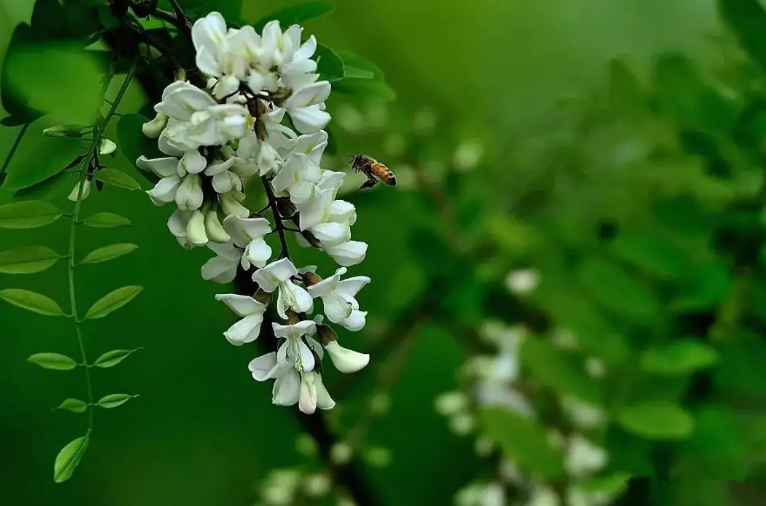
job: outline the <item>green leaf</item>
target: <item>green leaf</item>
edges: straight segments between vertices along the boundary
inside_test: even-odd
[[[659,237],[649,235],[620,233],[610,244],[611,250],[619,257],[650,273],[662,276],[677,276],[686,272],[687,260],[681,251],[674,247],[667,241]]]
[[[766,39],[764,35],[766,31],[766,12],[757,0],[717,0],[719,15],[733,32],[750,55],[762,68],[766,70]]]
[[[618,472],[610,475],[587,478],[582,481],[578,484],[579,488],[587,492],[604,494],[610,497],[615,497],[621,494],[626,488],[631,477],[631,473]]]
[[[68,398],[63,401],[56,409],[61,409],[70,411],[76,413],[82,413],[86,411],[88,407],[87,403],[81,400],[74,398]]]
[[[114,186],[132,191],[141,189],[140,184],[133,178],[129,175],[119,170],[115,169],[104,168],[94,173],[94,178],[103,182]]]
[[[688,282],[679,287],[681,294],[670,303],[671,310],[682,312],[695,312],[713,308],[724,302],[728,296],[731,281],[728,267],[723,261],[691,267],[688,276]]]
[[[606,260],[590,259],[581,264],[579,275],[583,285],[600,304],[616,313],[640,322],[648,320],[654,320],[659,314],[659,306],[657,301],[649,288],[642,284],[617,264]]]
[[[0,253],[0,273],[15,274],[26,274],[44,271],[52,266],[61,258],[59,254],[49,248],[42,246],[28,246],[6,251]]]
[[[77,362],[68,356],[56,353],[38,353],[30,356],[27,360],[29,362],[38,365],[43,368],[53,370],[70,370],[75,368],[79,365]]]
[[[64,314],[57,302],[46,296],[30,291],[22,289],[5,289],[0,291],[0,298],[18,307],[40,314],[48,316],[63,316]]]
[[[618,423],[627,431],[645,438],[655,440],[678,440],[688,438],[693,431],[694,421],[690,414],[677,404],[663,401],[656,401],[637,404],[624,407],[619,410],[617,416]]]
[[[44,201],[24,201],[22,202],[16,202],[0,206],[0,228],[13,229],[25,229],[41,227],[52,223],[59,219],[64,213],[51,203]]]
[[[89,309],[86,315],[86,319],[98,319],[103,318],[132,301],[143,289],[143,287],[137,286],[127,286],[115,290],[100,299]]]
[[[141,348],[131,350],[113,350],[105,353],[98,357],[92,366],[103,368],[109,368],[114,367]]]
[[[522,345],[520,354],[523,362],[529,369],[534,378],[544,385],[554,390],[559,394],[570,394],[585,401],[598,404],[602,403],[600,385],[588,375],[581,360],[571,354],[559,349],[550,342],[539,339],[526,339]]]
[[[138,249],[138,245],[127,243],[119,243],[99,248],[89,253],[79,264],[94,264],[112,260],[128,254]]]
[[[664,346],[647,350],[641,358],[641,367],[648,372],[665,375],[682,375],[689,374],[697,370],[713,366],[717,362],[718,358],[716,350],[705,343],[691,339],[675,340]]]
[[[55,459],[54,468],[54,482],[61,483],[69,479],[72,475],[75,469],[80,462],[89,444],[89,436],[84,436],[74,440],[66,445],[59,453]]]
[[[117,407],[123,404],[132,398],[137,397],[136,395],[122,394],[110,394],[99,399],[96,405],[103,408],[109,409]]]
[[[344,63],[334,51],[328,47],[318,43],[315,55],[317,62],[317,71],[320,76],[319,80],[325,80],[333,82],[343,79],[344,75]]]
[[[309,1],[285,8],[268,15],[262,19],[253,24],[256,31],[260,33],[265,25],[270,21],[274,20],[278,20],[283,30],[294,24],[302,24],[309,20],[314,19],[332,12],[336,9],[333,3],[321,1]]]
[[[344,78],[369,79],[374,79],[375,75],[371,72],[367,70],[357,68],[349,65],[344,62]]]
[[[45,182],[62,173],[72,161],[78,157],[82,148],[79,138],[51,138],[43,137],[35,140],[36,149],[28,151],[24,156],[14,160],[9,169],[8,179],[5,184],[11,190],[16,191],[30,188]],[[61,180],[57,178],[53,182]]]
[[[8,87],[8,92],[21,101],[28,101],[31,107],[49,112],[55,121],[62,124],[92,124],[101,104],[101,81],[104,69],[94,53],[85,50],[79,42],[42,42],[38,40],[20,47],[6,56],[8,72],[2,88]]]
[[[563,476],[562,456],[548,441],[545,431],[540,425],[507,409],[498,407],[483,408],[480,413],[487,435],[500,445],[505,455],[535,476],[554,478]]]
[[[373,98],[388,101],[392,101],[396,99],[396,94],[393,89],[383,82],[366,79],[350,78],[346,78],[333,84],[333,91],[355,97],[366,98]]]
[[[645,101],[643,87],[637,76],[635,75],[623,60],[618,59],[614,59],[609,62],[608,68],[609,78],[609,96],[611,104],[624,110],[633,110],[641,107]]]
[[[344,63],[344,67],[346,68],[345,77],[350,78],[355,78],[372,79],[380,81],[384,80],[384,74],[382,70],[370,61],[354,53],[346,51],[335,51]],[[362,75],[351,75],[354,73],[364,74]],[[364,77],[370,74],[372,74],[372,77]],[[352,68],[351,72],[347,71]]]
[[[29,106],[29,99],[15,92],[10,84],[12,80],[11,74],[13,70],[11,64],[13,60],[7,56],[21,52],[34,38],[30,25],[22,24],[16,26],[13,32],[10,43],[6,50],[0,77],[0,99],[4,110],[11,116],[3,119],[3,126],[16,126],[32,122],[46,113]]]
[[[746,479],[750,461],[751,450],[754,442],[744,430],[742,415],[722,406],[704,406],[695,413],[694,435],[684,444],[683,451],[684,457],[693,468],[698,476],[709,479],[715,479],[741,481]]]
[[[67,182],[71,180],[73,187],[75,183],[71,173],[64,170],[40,182],[18,190],[14,192],[14,199],[25,200],[25,199],[46,200],[51,200],[58,195],[65,187]]]
[[[95,228],[107,228],[123,226],[128,226],[132,224],[130,220],[117,214],[106,212],[99,212],[83,220],[84,225]]]
[[[719,361],[714,373],[714,381],[717,388],[733,398],[741,397],[743,394],[761,397],[766,393],[766,369],[763,364],[763,358],[766,354],[766,343],[760,334],[744,329],[739,329],[729,335],[719,348]]]

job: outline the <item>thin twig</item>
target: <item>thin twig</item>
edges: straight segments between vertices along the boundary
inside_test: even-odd
[[[2,176],[5,172],[9,166],[12,159],[18,147],[30,124],[31,123],[25,123],[16,138],[0,170],[0,176]]]
[[[290,258],[287,245],[285,232],[286,230],[277,206],[277,200],[274,194],[270,181],[265,177],[261,177],[262,181],[269,203],[269,207],[271,208],[274,220],[275,230],[279,237],[281,248],[281,250],[279,258]]]

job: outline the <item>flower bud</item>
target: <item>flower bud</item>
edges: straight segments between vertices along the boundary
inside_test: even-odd
[[[280,215],[284,218],[288,219],[292,217],[296,214],[297,210],[295,205],[291,201],[286,199],[282,199],[277,201],[277,208]]]
[[[235,192],[227,192],[220,197],[221,208],[226,216],[233,215],[243,218],[247,218],[251,212],[247,208],[241,205],[235,197]]]
[[[267,306],[271,303],[272,298],[272,294],[266,292],[260,289],[255,293],[254,298],[255,300]]]
[[[80,194],[80,182],[77,183],[67,198],[71,201],[75,203],[78,199],[78,195],[80,201],[87,199],[90,193],[91,189],[91,180],[85,179],[82,183],[83,188]]]
[[[158,113],[154,119],[142,125],[142,131],[145,136],[149,138],[158,138],[164,129],[166,125],[168,120],[168,116],[163,113]]]
[[[293,325],[299,323],[300,320],[297,314],[292,310],[289,309],[285,311],[285,313],[287,318],[286,319],[288,325]]]
[[[81,125],[70,124],[68,125],[59,125],[47,128],[43,130],[43,134],[48,137],[56,138],[73,137],[80,137],[84,136],[82,131],[85,127]]]
[[[207,244],[209,240],[206,233],[205,222],[205,217],[201,211],[198,210],[193,212],[187,226],[186,235],[189,241],[196,246],[203,246]]]
[[[193,174],[189,174],[183,179],[176,192],[175,201],[179,208],[183,210],[196,210],[200,208],[203,203],[204,196],[199,175]],[[204,223],[204,216],[202,220]]]
[[[111,155],[113,156],[116,151],[117,145],[112,141],[105,138],[100,141],[99,154],[102,155]]]
[[[313,414],[317,407],[317,390],[314,377],[318,375],[315,372],[301,373],[301,380],[299,397],[299,401],[298,403],[300,411],[306,414]]]
[[[178,81],[186,81],[186,73],[184,69],[180,68],[175,71],[175,79]]]
[[[321,342],[325,346],[330,343],[337,341],[337,335],[335,331],[331,327],[324,325],[320,325],[318,321],[317,328],[317,332]],[[321,315],[317,315],[315,320],[321,317]]]
[[[225,243],[232,239],[230,236],[224,229],[218,217],[218,214],[216,210],[209,210],[205,216],[205,230],[208,237],[211,241],[219,243]]]
[[[369,362],[369,355],[361,353],[341,347],[336,340],[325,345],[325,348],[328,353],[333,364],[339,372],[346,373],[356,372],[364,368]]]
[[[303,272],[303,278],[304,282],[307,287],[314,285],[322,281],[322,278],[314,272]]]

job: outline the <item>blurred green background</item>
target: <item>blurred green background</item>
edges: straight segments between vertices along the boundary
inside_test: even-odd
[[[106,209],[131,219],[133,227],[103,230],[83,229],[77,239],[81,253],[112,242],[135,242],[141,249],[112,263],[78,270],[78,295],[82,309],[110,290],[129,283],[146,287],[137,300],[109,318],[90,323],[83,330],[92,356],[108,349],[144,347],[118,370],[94,371],[96,396],[116,391],[141,394],[119,410],[96,412],[96,428],[88,454],[72,480],[60,486],[51,481],[52,460],[59,448],[82,430],[83,419],[71,413],[51,411],[63,398],[80,394],[84,386],[79,372],[54,373],[27,364],[26,356],[41,351],[77,352],[71,321],[41,317],[0,303],[0,503],[12,505],[247,505],[255,503],[257,482],[275,467],[294,465],[305,459],[295,448],[300,429],[292,410],[270,405],[270,385],[252,382],[246,366],[257,350],[231,347],[220,334],[231,324],[231,313],[212,297],[224,288],[200,279],[199,268],[210,255],[206,250],[182,251],[165,226],[170,209],[153,207],[144,194],[109,188],[85,202],[85,215]],[[462,139],[479,139],[485,155],[473,178],[491,187],[498,168],[508,167],[507,152],[517,134],[545,125],[549,109],[558,97],[587,92],[604,81],[604,65],[614,56],[626,55],[641,75],[657,52],[677,50],[705,62],[719,57],[709,36],[717,27],[712,0],[603,0],[473,1],[338,0],[335,13],[306,25],[306,29],[335,50],[352,50],[378,64],[397,93],[397,100],[373,106],[388,113],[388,123],[368,135],[357,135],[349,111],[366,111],[367,103],[348,108],[344,98],[333,97],[330,103],[340,152],[365,152],[386,161],[385,141],[393,134],[404,134],[423,109],[435,115],[439,128],[423,138],[448,160]],[[452,316],[438,310],[417,328],[404,368],[391,392],[392,409],[372,423],[368,442],[390,449],[391,464],[364,470],[385,504],[449,504],[455,492],[473,477],[477,462],[471,442],[454,435],[432,405],[435,396],[456,386],[456,370],[465,357],[451,330]],[[442,251],[412,240],[412,231],[443,211],[424,192],[404,186],[400,189],[379,188],[367,194],[348,193],[360,215],[353,236],[371,244],[366,261],[351,272],[373,278],[359,300],[370,312],[367,330],[343,337],[350,348],[366,350],[421,294]],[[61,263],[45,273],[22,277],[0,275],[0,288],[21,287],[46,293],[66,304],[66,267]],[[0,249],[39,243],[63,252],[69,232],[63,219],[52,226],[30,231],[0,231]],[[366,401],[373,377],[366,376],[338,400],[336,428],[343,432]],[[6,48],[15,24],[30,19],[33,2],[2,0],[0,4],[0,47]],[[40,136],[46,120],[33,123],[15,158],[33,164],[59,141]],[[246,0],[242,14],[245,20],[256,19],[290,2]],[[17,129],[1,128],[0,156],[5,156],[17,134]],[[122,111],[137,111],[144,103],[139,91],[132,90]],[[120,155],[114,166],[135,173],[131,163]],[[358,378],[331,376],[331,388]],[[301,262],[316,263],[315,253],[299,251]],[[391,356],[372,356],[372,369]],[[430,168],[413,165],[405,177]],[[466,306],[476,306],[472,293],[465,293]],[[344,160],[336,158],[328,168],[339,170]],[[477,213],[505,212],[485,205]],[[391,168],[401,165],[399,157],[392,156]],[[0,204],[10,197],[0,191]]]

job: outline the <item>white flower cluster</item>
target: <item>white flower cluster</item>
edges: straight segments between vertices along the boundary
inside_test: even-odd
[[[480,336],[497,350],[497,354],[476,356],[466,363],[463,371],[471,385],[470,394],[459,391],[448,392],[438,397],[435,403],[437,411],[449,417],[451,429],[462,436],[476,431],[473,410],[475,406],[499,406],[531,420],[539,418],[533,406],[518,386],[520,377],[519,346],[528,336],[528,331],[522,326],[507,326],[498,322],[488,322],[481,329]],[[608,462],[608,452],[585,437],[603,429],[607,422],[606,414],[601,408],[568,396],[559,398],[561,409],[575,431],[565,436],[554,429],[549,430],[549,443],[562,452],[564,469],[569,477],[570,485],[566,491],[566,504],[573,506],[604,506],[614,498],[614,492],[586,490],[578,484],[602,470]],[[506,458],[500,463],[495,480],[473,482],[461,489],[454,499],[458,506],[557,506],[564,504],[558,494],[545,483],[524,475],[512,460]],[[477,434],[475,449],[478,454],[486,456],[495,448],[494,442],[481,434]],[[509,501],[507,491],[510,487],[521,490],[525,499]]]
[[[340,347],[335,332],[324,324],[321,314],[309,320],[316,298],[321,299],[327,320],[354,332],[364,328],[367,313],[360,310],[355,296],[371,279],[360,276],[340,280],[348,266],[359,264],[366,256],[367,244],[351,240],[350,230],[357,217],[352,203],[335,199],[345,174],[319,168],[329,136],[322,130],[331,119],[323,104],[330,94],[330,82],[318,80],[317,63],[313,58],[318,43],[312,35],[302,42],[302,28],[294,24],[283,32],[278,21],[268,22],[260,35],[250,26],[228,29],[222,16],[215,11],[193,24],[192,35],[198,69],[207,80],[204,89],[182,79],[165,88],[161,102],[155,105],[156,117],[144,125],[143,134],[158,139],[158,147],[167,157],[151,159],[141,156],[136,164],[162,178],[148,193],[156,206],[174,202],[177,207],[167,225],[183,248],[207,247],[217,254],[202,267],[202,278],[222,283],[232,282],[239,270],[251,274],[259,289],[252,296],[225,294],[216,296],[242,318],[223,334],[234,345],[252,342],[258,337],[265,312],[275,293],[277,312],[286,324],[272,323],[275,336],[282,341],[277,351],[254,359],[248,367],[256,381],[274,379],[273,402],[279,405],[296,405],[306,414],[335,406],[322,382],[319,364],[326,351],[340,372],[356,372],[367,365],[369,356]],[[300,270],[291,261],[284,246],[277,258],[265,238],[276,231],[282,240],[290,230],[301,245],[322,249],[341,266],[332,276],[322,280],[311,266]],[[270,206],[254,213],[244,204],[250,181],[263,185]],[[271,208],[275,227],[260,213]],[[283,123],[288,115],[295,130]],[[285,222],[293,222],[296,228],[286,227]]]

